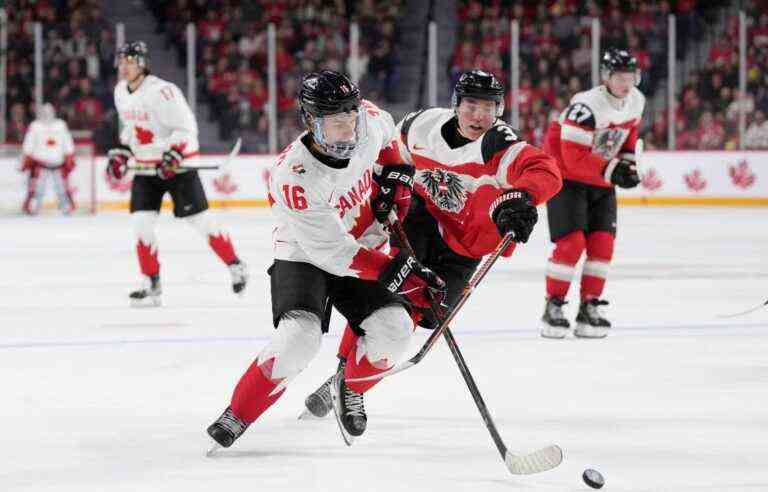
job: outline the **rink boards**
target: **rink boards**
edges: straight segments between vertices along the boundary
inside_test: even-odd
[[[724,151],[720,152],[682,151],[676,152],[650,151],[645,153],[643,160],[644,177],[641,186],[633,190],[619,190],[620,202],[625,205],[757,205],[768,206],[768,151]],[[274,155],[239,155],[226,170],[200,172],[212,206],[217,208],[258,207],[267,205],[266,182],[269,168],[275,160]],[[98,157],[77,167],[70,178],[75,197],[85,210],[92,206],[101,210],[118,210],[127,208],[130,191],[130,179],[117,182],[108,178],[105,172],[106,161],[105,157]],[[12,210],[22,202],[25,191],[25,176],[18,172],[18,158],[1,158],[0,163],[0,210]],[[224,155],[205,155],[200,158],[200,165],[215,165],[224,160]],[[53,206],[53,191],[49,190],[46,202],[47,206]]]

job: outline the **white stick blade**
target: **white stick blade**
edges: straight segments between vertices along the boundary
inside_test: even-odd
[[[517,475],[525,475],[538,473],[550,470],[556,467],[562,462],[563,456],[562,449],[555,445],[551,445],[526,455],[517,455],[507,452],[505,458],[505,464],[511,473]]]

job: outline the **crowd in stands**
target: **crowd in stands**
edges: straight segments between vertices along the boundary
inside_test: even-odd
[[[22,141],[28,125],[35,117],[34,94],[34,23],[41,22],[44,43],[43,58],[43,95],[45,101],[53,103],[59,117],[67,121],[71,129],[97,131],[104,127],[103,122],[109,118],[115,75],[113,66],[114,52],[114,28],[104,20],[100,0],[11,0],[4,5],[8,16],[7,85],[7,142],[17,143]]]
[[[688,78],[677,107],[675,123],[677,148],[710,150],[719,149],[739,149],[739,116],[742,109],[746,114],[745,148],[768,149],[768,125],[764,119],[768,109],[768,1],[763,1],[747,3],[747,89],[744,95],[739,90],[739,55],[738,51],[739,29],[738,16],[732,16],[727,20],[725,32],[718,34],[715,42],[711,45],[706,63],[702,69]],[[657,117],[654,121],[649,133],[652,141],[666,142],[666,118]]]
[[[296,90],[302,74],[323,68],[350,72],[348,42],[350,21],[356,21],[360,27],[361,85],[367,98],[385,104],[396,91],[397,69],[394,47],[398,40],[397,21],[403,10],[404,0],[263,0],[249,1],[231,0],[213,1],[165,0],[147,2],[158,21],[158,31],[167,33],[169,45],[178,51],[180,63],[186,63],[186,25],[191,22],[196,25],[198,35],[197,58],[198,87],[210,110],[209,119],[218,121],[221,139],[230,139],[235,132],[248,134],[245,141],[249,151],[262,152],[267,150],[268,107],[267,54],[267,23],[274,23],[276,30],[277,102],[279,146],[287,145],[301,130],[296,109]]]

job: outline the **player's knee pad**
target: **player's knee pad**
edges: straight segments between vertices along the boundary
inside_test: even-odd
[[[586,239],[583,230],[576,230],[557,240],[555,249],[553,253],[552,260],[556,262],[571,265],[575,265],[579,260],[586,247]]]
[[[403,306],[397,305],[391,305],[376,310],[363,321],[360,326],[365,330],[365,336],[358,340],[357,356],[366,355],[373,366],[383,365],[390,366],[394,364],[400,359],[407,348],[413,331],[413,320]]]
[[[184,218],[195,230],[204,237],[220,235],[222,230],[217,220],[206,210],[201,212]]]
[[[279,322],[276,333],[270,342],[262,350],[258,357],[259,364],[262,364],[270,359],[274,359],[271,369],[271,374],[265,375],[271,379],[289,379],[294,377],[302,371],[316,355],[319,350],[321,341],[321,326],[320,319],[315,314],[297,310],[285,313]]]
[[[614,235],[607,231],[596,231],[588,234],[586,238],[586,246],[588,259],[592,259],[609,262],[612,258],[614,247]]]
[[[147,245],[154,244],[156,240],[155,233],[155,229],[159,213],[152,211],[136,211],[131,214],[134,231],[136,238]]]

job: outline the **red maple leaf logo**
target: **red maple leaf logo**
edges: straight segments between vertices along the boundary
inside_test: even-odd
[[[733,184],[739,188],[746,189],[754,185],[756,177],[750,168],[746,159],[742,159],[738,164],[729,166],[729,175]]]
[[[149,144],[153,142],[154,136],[153,132],[147,129],[143,128],[139,126],[134,126],[136,137],[141,145]]]
[[[238,185],[232,181],[231,177],[229,173],[226,173],[221,176],[213,180],[214,187],[216,190],[218,192],[225,195],[229,195],[233,193],[238,189]]]
[[[649,168],[642,178],[641,183],[642,187],[650,191],[655,191],[663,186],[663,182],[654,168]]]
[[[56,140],[52,138],[50,138],[46,141],[46,145],[51,147],[56,145]]]
[[[684,180],[687,186],[690,190],[695,192],[699,192],[705,189],[707,185],[707,180],[703,176],[701,171],[697,168],[688,174],[684,175]]]

